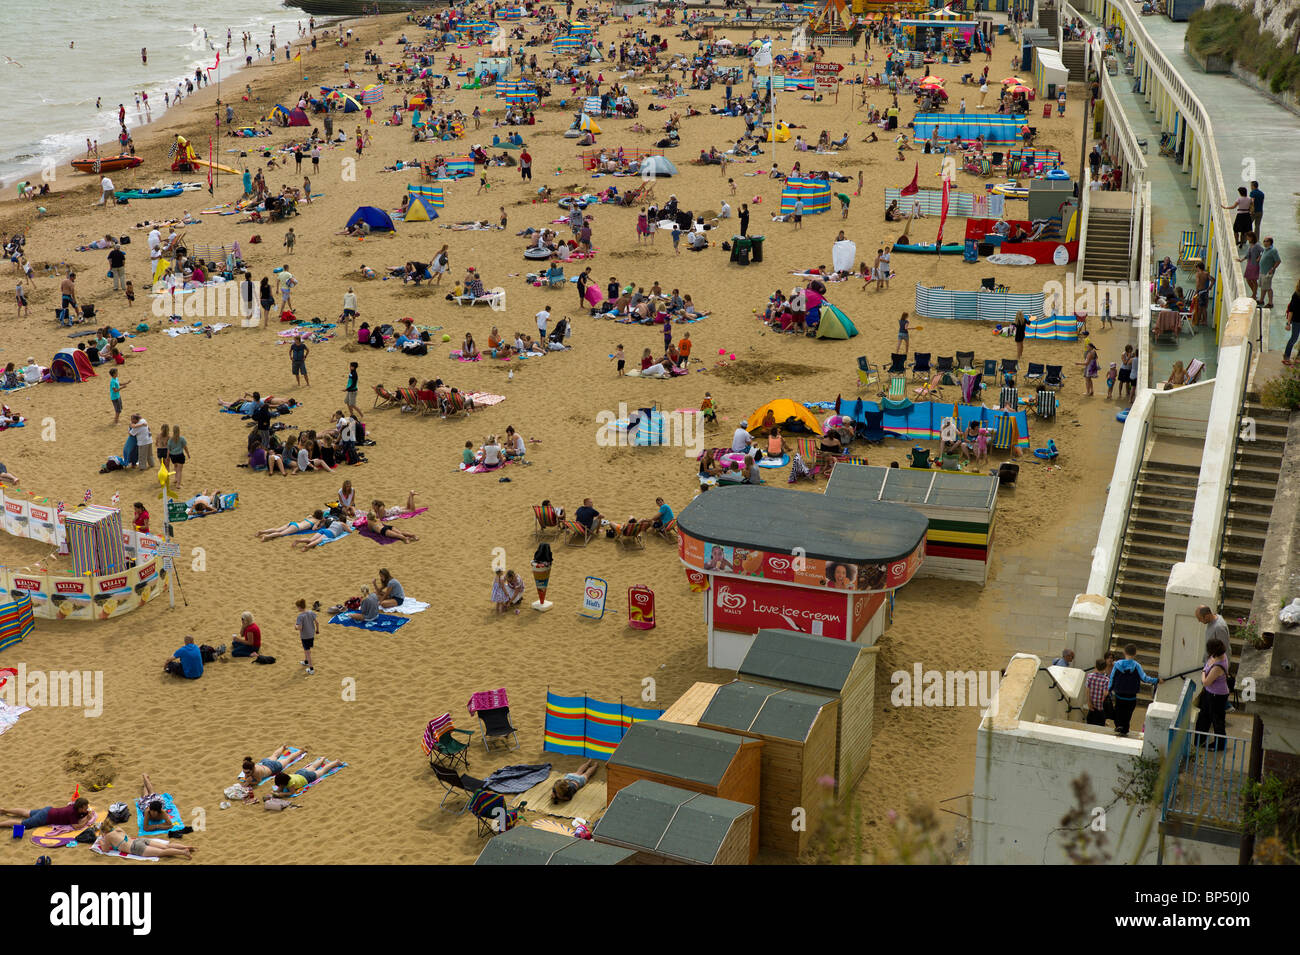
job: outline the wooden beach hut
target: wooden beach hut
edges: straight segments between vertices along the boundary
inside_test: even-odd
[[[475,861],[475,865],[624,865],[632,863],[636,855],[635,850],[622,848],[530,827],[520,826],[492,838]]]
[[[877,648],[786,630],[761,630],[738,668],[738,679],[769,686],[784,687],[817,695],[824,695],[839,701],[835,752],[835,793],[840,799],[850,793],[868,766],[873,733],[875,677]]]
[[[993,545],[993,532],[999,482],[997,475],[843,464],[834,469],[825,490],[827,496],[845,502],[868,504],[878,502],[904,504],[922,513],[928,521],[924,562],[916,575],[985,583]]]
[[[721,684],[702,682],[696,682],[662,713],[659,721],[694,726],[698,725],[700,717],[711,702],[716,692],[721,688]]]
[[[737,681],[720,687],[699,719],[699,726],[762,741],[759,841],[762,849],[798,857],[820,825],[824,806],[834,791],[821,781],[835,776],[838,701],[832,697],[743,681]]]
[[[611,806],[619,791],[640,779],[747,804],[756,810],[750,819],[752,830],[748,842],[751,862],[759,848],[759,820],[757,809],[760,804],[761,741],[691,726],[655,721],[632,724],[607,764],[607,796]]]
[[[752,805],[642,779],[621,788],[592,832],[596,842],[608,846],[635,850],[634,864],[744,865],[752,860],[756,846],[750,840],[758,812]]]

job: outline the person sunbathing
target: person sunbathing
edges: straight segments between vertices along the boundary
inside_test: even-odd
[[[27,829],[35,829],[49,825],[66,825],[74,828],[83,827],[92,821],[93,817],[88,798],[82,797],[73,802],[59,807],[49,806],[33,809],[0,809],[0,814],[15,817],[17,821],[0,821],[0,829],[12,829],[17,825],[22,825]]]
[[[599,761],[590,759],[585,762],[574,772],[566,774],[553,785],[552,796],[554,802],[566,802],[572,799],[595,775],[599,767]]]
[[[277,527],[258,531],[256,535],[261,542],[287,536],[292,536],[310,530],[317,530],[322,526],[325,519],[323,511],[317,509],[310,517],[286,523]]]
[[[365,525],[368,530],[381,537],[406,543],[413,542],[419,539],[416,535],[406,533],[395,528],[391,524],[385,523],[387,516],[387,512],[382,501],[373,500],[371,509],[365,516]]]
[[[209,495],[205,488],[194,500],[192,505],[188,509],[189,514],[194,515],[216,513],[221,510],[221,492],[217,491]]]
[[[133,838],[125,831],[106,819],[99,827],[99,836],[96,843],[103,852],[125,854],[148,858],[180,857],[189,860],[196,851],[195,847],[176,844],[164,839],[139,837]]]
[[[280,772],[275,775],[273,793],[277,795],[293,795],[302,791],[320,778],[343,765],[342,761],[319,757],[305,767],[289,772]]]
[[[158,794],[154,792],[148,774],[143,774],[142,779],[142,795],[137,801],[137,806],[142,812],[143,821],[141,827],[142,832],[147,831],[159,832],[168,831],[173,828],[173,823],[166,811],[165,806]]]
[[[346,535],[348,531],[347,525],[342,521],[333,518],[325,527],[319,528],[317,533],[305,541],[295,542],[291,545],[296,549],[300,548],[304,551],[322,546],[327,543]]]

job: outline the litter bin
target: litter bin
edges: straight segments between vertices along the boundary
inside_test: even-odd
[[[760,263],[763,259],[763,255],[762,246],[765,236],[759,235],[749,236],[751,244],[751,261],[754,263]]]
[[[732,248],[730,260],[733,263],[744,265],[750,264],[751,241],[748,237],[738,236],[734,236],[732,242]]]

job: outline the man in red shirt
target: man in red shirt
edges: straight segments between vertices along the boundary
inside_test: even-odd
[[[48,806],[36,809],[0,809],[0,814],[16,817],[18,821],[0,821],[0,828],[12,829],[17,825],[22,825],[27,829],[34,829],[46,826],[62,825],[83,828],[91,822],[92,816],[88,799],[83,797],[68,805],[57,807]]]
[[[522,152],[520,158],[520,164],[521,180],[531,181],[531,174],[532,158],[526,147]]]

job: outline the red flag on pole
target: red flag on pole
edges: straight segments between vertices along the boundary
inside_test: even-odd
[[[209,136],[209,160],[207,176],[208,185],[210,194],[214,193],[213,174],[213,145],[212,138]]]
[[[943,181],[942,192],[941,218],[936,239],[936,251],[942,246],[943,230],[945,224],[949,209],[950,181],[945,177]]]
[[[218,50],[216,54],[216,60],[213,66],[206,68],[209,72],[218,69],[220,61],[220,51]]]
[[[911,183],[900,191],[900,195],[905,196],[915,195],[919,190],[919,161],[914,172],[914,177]]]

